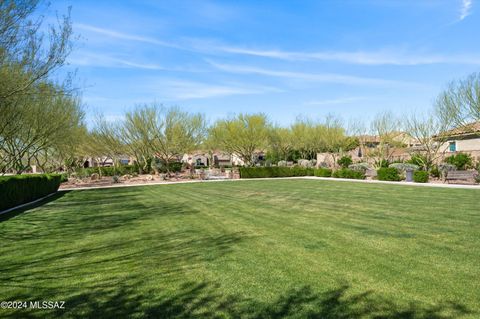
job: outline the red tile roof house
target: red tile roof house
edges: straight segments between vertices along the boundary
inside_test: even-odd
[[[440,149],[441,152],[443,152],[445,157],[458,153],[467,153],[471,155],[473,159],[476,163],[480,162],[480,120],[469,124],[452,129],[441,134],[442,140],[445,141]]]

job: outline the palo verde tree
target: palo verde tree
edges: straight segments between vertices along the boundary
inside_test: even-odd
[[[310,119],[298,116],[290,128],[293,141],[295,141],[294,146],[295,150],[299,150],[298,151],[303,159],[310,159],[315,158],[317,152],[319,148],[316,144],[321,141],[318,138],[319,129],[317,125]]]
[[[75,143],[72,137],[76,135],[83,125],[83,113],[78,100],[67,95],[58,92],[59,89],[50,84],[39,83],[34,85],[34,88],[40,92],[22,99],[22,103],[29,104],[24,107],[29,111],[16,118],[16,124],[21,126],[22,130],[18,130],[13,134],[3,136],[0,145],[0,151],[2,155],[1,165],[4,171],[13,171],[19,175],[32,165],[38,165],[45,168],[51,157],[60,152],[65,150],[65,142]]]
[[[295,142],[293,139],[292,132],[290,128],[280,127],[279,126],[270,128],[269,137],[269,151],[281,160],[287,161],[289,155],[293,150]]]
[[[256,114],[239,114],[227,119],[218,120],[209,130],[209,138],[212,139],[212,144],[229,153],[238,156],[247,165],[252,165],[255,151],[263,150],[267,147],[270,127],[270,124],[264,114],[260,113]]]
[[[88,133],[88,145],[85,145],[85,153],[96,159],[99,162],[105,161],[109,158],[113,160],[114,169],[118,167],[120,155],[121,156],[126,154],[126,148],[121,139],[120,135],[121,127],[121,123],[117,121],[107,121],[103,115],[98,115],[95,120],[93,129]]]
[[[177,107],[166,108],[153,104],[151,107],[156,115],[154,123],[154,133],[151,146],[157,158],[159,158],[169,172],[171,162],[179,161],[185,153],[188,153],[201,145],[205,138],[206,130],[206,123],[203,114],[192,114],[181,110]]]
[[[160,105],[154,103],[150,105],[139,106],[132,111],[127,113],[121,128],[120,135],[127,151],[130,155],[134,156],[144,171],[149,171],[151,162],[154,158],[158,158],[166,167],[169,172],[169,164],[180,159],[184,154],[199,146],[205,137],[205,121],[203,115],[199,114],[192,114],[182,111],[177,107],[166,108]]]
[[[63,83],[54,82],[50,80],[57,70],[63,66],[72,46],[71,38],[72,32],[70,19],[68,15],[59,20],[57,25],[50,25],[47,33],[39,31],[44,24],[43,17],[34,17],[34,13],[41,7],[40,2],[35,0],[8,0],[0,2],[0,168],[1,172],[12,171],[21,173],[36,160],[41,163],[39,154],[48,158],[48,152],[55,148],[54,144],[59,141],[57,137],[61,130],[66,137],[72,127],[78,128],[81,110],[80,105],[69,88],[70,79],[68,75]],[[51,120],[60,121],[66,119],[66,125],[55,123]],[[74,113],[63,116],[59,116],[68,109]],[[69,119],[64,118],[69,115]]]
[[[322,149],[320,150],[331,154],[333,166],[337,164],[337,159],[341,156],[346,152],[353,149],[358,146],[358,140],[355,138],[347,136],[345,130],[340,119],[330,115],[325,119],[325,121],[317,126],[319,131],[318,136],[321,141],[319,147]]]

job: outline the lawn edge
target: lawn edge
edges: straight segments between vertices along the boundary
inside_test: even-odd
[[[347,179],[323,177],[307,176],[299,176],[297,177],[285,177],[263,178],[228,179],[222,180],[195,180],[185,181],[163,182],[155,182],[136,184],[115,185],[86,187],[68,188],[59,189],[58,192],[67,191],[114,188],[148,186],[182,184],[203,183],[226,182],[256,181],[269,180],[288,180],[292,179],[314,180],[319,180],[343,182],[351,182],[371,184],[382,184],[408,186],[421,187],[468,189],[480,190],[480,185],[443,184],[425,183],[403,182],[369,180]]]

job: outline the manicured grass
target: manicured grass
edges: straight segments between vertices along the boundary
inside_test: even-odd
[[[0,300],[65,300],[65,310],[0,310],[0,316],[104,318],[142,317],[165,318],[229,317],[246,318],[480,318],[480,190],[450,189],[310,180],[260,180],[247,181],[138,187],[65,192],[41,206],[3,217],[0,223]]]

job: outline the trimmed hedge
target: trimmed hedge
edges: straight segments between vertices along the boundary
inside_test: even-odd
[[[346,168],[342,168],[333,172],[332,176],[336,178],[356,179],[364,179],[366,178],[365,174],[361,171],[354,170]]]
[[[414,182],[421,183],[427,183],[429,180],[429,173],[426,171],[415,171],[413,175],[413,178]]]
[[[321,177],[331,177],[332,175],[332,170],[327,168],[319,168],[314,170],[314,176]]]
[[[118,175],[133,174],[138,173],[138,166],[134,165],[121,165],[117,167],[109,166],[111,167],[99,167],[81,168],[76,171],[77,176],[82,177],[90,177],[93,173],[98,174],[102,176],[111,176]]]
[[[379,169],[378,168],[377,175],[378,180],[385,181],[400,181],[403,179],[400,175],[398,170],[394,167],[389,167],[385,168],[383,167]]]
[[[295,166],[296,167],[240,167],[239,170],[240,174],[240,178],[258,178],[281,177],[309,176],[314,176],[314,169]]]
[[[62,177],[60,174],[43,174],[39,175],[24,175],[4,176],[0,177],[0,192],[1,196],[0,205],[0,211],[2,211],[19,205],[30,202],[55,192],[57,191],[60,185]]]
[[[181,172],[182,170],[183,164],[180,162],[172,162],[168,164],[169,172],[172,173]],[[157,165],[157,170],[158,168],[159,173],[167,173],[167,166],[165,163],[161,162],[160,161]]]

